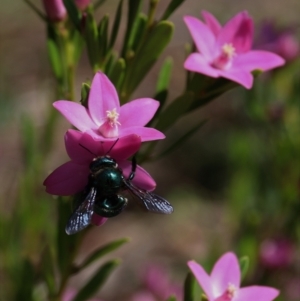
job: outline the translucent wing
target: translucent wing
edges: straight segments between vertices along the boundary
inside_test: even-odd
[[[95,199],[96,197],[96,189],[92,187],[82,203],[80,204],[72,214],[70,218],[67,223],[65,230],[68,235],[74,234],[82,230],[88,226],[91,222],[92,215],[93,215]]]
[[[132,193],[141,201],[148,211],[165,214],[170,214],[173,212],[173,208],[171,204],[168,201],[161,197],[151,192],[146,191],[135,186],[132,182],[128,180],[124,180],[125,185],[131,193]]]

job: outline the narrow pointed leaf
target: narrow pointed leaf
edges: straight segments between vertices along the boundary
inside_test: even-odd
[[[131,37],[132,41],[130,41],[131,49],[134,52],[138,49],[139,45],[143,42],[143,38],[147,28],[147,24],[148,18],[144,13],[139,13],[139,14],[133,28]]]
[[[195,285],[195,278],[191,272],[190,271],[187,275],[187,276],[184,283],[184,301],[195,301],[194,289]]]
[[[86,267],[93,262],[97,260],[107,254],[117,249],[129,241],[129,238],[123,238],[118,240],[117,240],[110,243],[98,249],[91,254],[78,268],[78,270],[80,270]]]
[[[99,45],[100,55],[100,59],[104,62],[108,49],[108,33],[109,19],[108,15],[105,15],[100,22],[100,23],[98,27],[98,33]]]
[[[111,37],[109,44],[109,49],[112,49],[115,43],[119,29],[120,24],[122,15],[123,0],[120,0],[115,17],[113,26],[112,30]]]
[[[132,38],[132,31],[133,27],[141,8],[142,0],[127,0],[128,2],[128,7],[127,22],[126,31],[123,43],[122,53],[122,57],[126,57],[127,50],[131,48]]]
[[[169,147],[164,151],[161,154],[157,155],[156,159],[160,158],[169,154],[177,148],[179,147],[195,133],[206,123],[205,119],[204,121],[202,121],[192,128],[187,132],[183,135]]]
[[[73,0],[63,0],[63,2],[65,6],[68,13],[68,15],[74,25],[77,30],[80,30],[81,17],[81,13],[77,8]]]
[[[173,101],[159,116],[159,119],[157,123],[156,128],[161,131],[165,130],[173,124],[181,117],[188,112],[194,100],[193,93],[187,92],[184,95],[180,96]]]
[[[53,39],[49,39],[48,37],[47,42],[47,47],[50,63],[52,70],[57,81],[61,81],[62,79],[62,75],[63,73],[61,61],[59,49],[58,49],[57,45]]]
[[[80,101],[83,106],[87,107],[89,93],[90,91],[90,84],[86,83],[82,83],[81,92],[81,99]]]
[[[243,280],[245,277],[248,271],[249,265],[249,258],[248,256],[244,256],[240,258],[239,261],[241,272],[241,279]]]
[[[85,45],[84,40],[82,36],[79,32],[80,31],[74,31],[72,39],[73,45],[73,50],[74,48],[73,55],[73,61],[76,65],[77,64],[79,60],[82,53],[83,49]]]
[[[125,68],[126,66],[125,61],[123,58],[119,58],[112,69],[111,74],[110,72],[109,77],[112,82],[118,91],[119,91],[119,89],[123,80],[125,73]]]
[[[168,57],[164,62],[162,66],[159,74],[157,83],[156,87],[156,91],[157,93],[162,91],[168,89],[169,83],[171,76],[172,69],[173,65],[173,59],[170,57]]]
[[[171,0],[171,1],[168,6],[161,19],[162,20],[168,19],[173,12],[186,0]]]
[[[177,300],[175,296],[171,296],[165,301],[177,301]]]
[[[73,301],[84,301],[92,297],[101,287],[105,282],[111,273],[120,263],[120,261],[116,260],[111,260],[106,263],[98,269],[98,270],[77,294]]]
[[[155,26],[144,40],[142,45],[137,52],[135,56],[128,67],[125,77],[122,93],[127,100],[131,94],[139,84],[154,64],[162,52],[170,41],[173,34],[174,27],[172,23],[167,21],[162,21]]]
[[[98,34],[98,30],[96,22],[90,9],[87,13],[85,23],[85,27],[84,34],[87,46],[88,55],[90,63],[94,71],[97,71],[99,68],[100,54],[99,43]]]

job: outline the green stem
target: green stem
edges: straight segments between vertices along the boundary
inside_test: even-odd
[[[158,3],[159,3],[159,0],[150,0],[149,7],[148,17],[147,28],[153,27],[152,26],[154,22],[154,18]]]

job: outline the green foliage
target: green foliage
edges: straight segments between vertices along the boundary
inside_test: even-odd
[[[194,292],[195,282],[196,284],[195,278],[191,272],[189,272],[186,277],[184,284],[184,301],[193,301],[197,300],[195,298]]]
[[[248,256],[244,256],[240,258],[239,261],[241,272],[241,279],[243,280],[245,277],[248,271],[249,265],[249,258]]]

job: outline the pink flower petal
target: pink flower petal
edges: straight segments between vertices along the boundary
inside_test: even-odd
[[[237,56],[234,61],[234,67],[238,68],[238,67],[244,70],[252,71],[255,70],[259,69],[264,71],[268,70],[284,65],[285,61],[283,58],[276,54],[271,52],[260,50],[254,50]]]
[[[242,288],[238,291],[236,297],[233,299],[236,301],[271,301],[275,299],[279,294],[279,290],[270,287],[262,286],[251,286],[243,288]]]
[[[215,297],[222,295],[227,289],[229,284],[231,284],[238,288],[240,287],[240,269],[238,259],[234,253],[228,252],[221,257],[215,264],[211,273],[211,280],[214,290]]]
[[[212,77],[216,78],[219,77],[219,71],[215,68],[211,67],[209,63],[202,54],[198,53],[193,53],[189,55],[184,64],[184,68],[190,71],[196,72]]]
[[[93,156],[94,145],[93,145],[90,140],[88,144],[88,142],[83,140],[83,138],[84,134],[78,131],[74,130],[68,130],[66,134],[65,135],[65,144],[66,150],[69,156],[74,162],[84,164],[84,163],[89,164],[95,156],[94,154]],[[92,140],[95,145],[96,141]]]
[[[92,83],[89,95],[88,102],[88,106],[89,112],[92,118],[96,124],[100,125],[103,121],[103,119],[107,117],[107,111],[110,111],[115,108],[118,113],[120,107],[118,95],[116,89],[105,74],[100,72],[97,72],[94,77]]]
[[[184,18],[184,22],[185,22],[189,30],[194,42],[197,47],[198,51],[205,57],[205,59],[210,61],[214,58],[215,54],[215,44],[216,40],[214,34],[210,29],[208,26],[198,19],[194,17],[190,16],[185,16]]]
[[[253,76],[249,71],[241,69],[236,68],[232,68],[228,70],[219,70],[219,74],[223,77],[238,83],[245,87],[245,88],[249,89],[252,87],[253,83]]]
[[[87,165],[81,165],[74,163],[70,161],[62,165],[52,172],[45,180],[43,184],[46,186],[46,192],[55,195],[59,195],[66,196],[76,194],[84,189],[88,182],[89,169]]]
[[[133,178],[132,183],[138,187],[147,191],[151,191],[155,189],[156,185],[155,181],[154,180],[146,170],[139,166],[137,166],[134,179]],[[120,161],[122,162],[118,162],[120,168],[122,169],[124,177],[128,178],[132,170],[132,163],[129,161]]]
[[[118,120],[121,124],[121,128],[124,127],[139,126],[143,126],[147,124],[153,117],[159,106],[159,102],[153,99],[149,98],[140,98],[142,99],[137,99],[127,103],[123,105],[120,109],[120,116]]]
[[[92,120],[86,108],[80,104],[71,101],[67,101],[61,100],[62,101],[57,101],[53,103],[53,105],[71,124],[81,131],[85,131],[89,129],[93,129],[97,127]]]
[[[194,261],[190,261],[189,260],[188,265],[190,269],[194,275],[199,284],[200,285],[207,296],[209,301],[214,301],[214,297],[213,292],[211,280],[209,276],[206,272],[202,267],[202,266],[197,263]]]
[[[217,36],[219,33],[222,27],[218,20],[210,13],[208,11],[202,10],[202,12],[201,13],[204,19],[207,26],[208,26],[215,36]]]
[[[92,216],[92,222],[91,220],[92,224],[93,224],[97,226],[100,226],[104,224],[108,219],[108,218],[103,217],[95,213]]]
[[[254,30],[253,21],[246,11],[239,13],[234,17],[226,23],[219,33],[218,39],[218,44],[221,48],[225,44],[232,43],[235,48],[237,54],[242,53],[249,51],[252,47],[253,33]]]
[[[122,138],[132,133],[139,136],[142,142],[156,140],[164,139],[165,137],[165,135],[161,132],[153,128],[141,127],[131,127],[129,128],[121,129],[120,134],[121,137],[122,135]]]
[[[96,157],[100,156],[109,155],[116,160],[125,160],[127,159],[138,151],[141,145],[141,140],[140,136],[133,134],[127,135],[120,138],[115,138],[112,140],[107,140],[101,141],[95,140],[95,138],[90,135],[90,132],[85,132],[87,133],[82,134],[81,138],[78,143],[83,148],[89,150],[93,155],[91,160]]]

